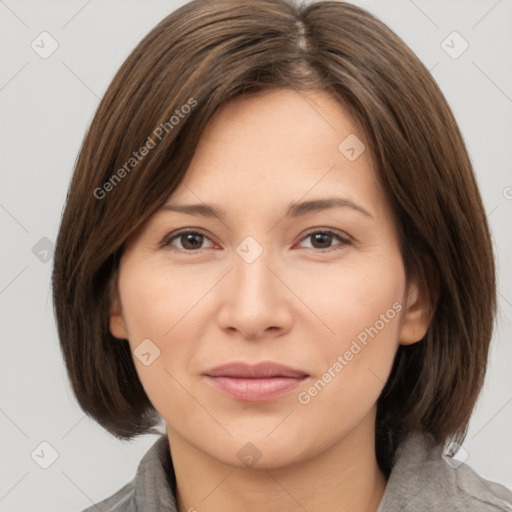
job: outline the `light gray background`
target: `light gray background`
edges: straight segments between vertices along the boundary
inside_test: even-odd
[[[0,511],[49,511],[80,510],[110,495],[134,477],[139,460],[154,442],[155,436],[144,436],[132,442],[119,442],[84,415],[74,400],[67,378],[56,334],[50,291],[51,252],[45,257],[46,237],[54,243],[72,169],[85,131],[111,78],[134,46],[157,22],[184,2],[180,1],[90,0],[54,1],[0,0],[2,69],[0,81],[2,113],[2,175],[0,203],[0,220],[2,228],[0,291],[1,310],[0,483]],[[486,382],[463,447],[469,456],[466,461],[482,476],[512,488],[512,342],[512,237],[510,233],[512,206],[512,64],[512,0],[447,1],[443,0],[371,0],[356,2],[379,16],[405,40],[432,72],[454,110],[472,157],[494,237],[499,275],[499,312]],[[60,46],[48,59],[42,59],[30,46],[42,31],[48,31]],[[469,43],[469,48],[455,60],[446,53],[440,44],[455,30]],[[41,453],[40,442],[47,441],[59,454],[49,469],[43,469],[31,458],[31,452]],[[43,447],[46,458],[51,452]]]

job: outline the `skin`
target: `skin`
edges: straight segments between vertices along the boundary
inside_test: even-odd
[[[169,198],[174,203],[214,203],[227,212],[223,220],[164,210],[157,211],[129,243],[123,255],[110,318],[110,333],[121,339],[128,339],[133,352],[144,339],[150,339],[161,353],[148,367],[134,356],[137,373],[152,403],[165,420],[178,486],[179,511],[295,511],[299,509],[331,511],[376,511],[387,483],[376,462],[374,446],[376,403],[389,375],[398,345],[418,342],[429,328],[426,304],[415,283],[406,279],[396,225],[368,148],[350,162],[337,147],[351,133],[365,143],[365,135],[341,105],[324,91],[299,92],[285,88],[232,100],[216,112],[204,132],[184,180]],[[304,371],[310,376],[296,389],[268,402],[246,402],[227,397],[211,386],[201,372],[230,361],[276,361]],[[397,303],[403,308],[305,405],[298,400],[350,347],[355,338]],[[284,217],[289,203],[335,196],[345,198],[367,211],[369,216],[351,207],[336,207],[294,218]],[[248,235],[258,243],[263,252],[250,264],[236,250]],[[185,227],[203,234],[198,240],[168,236]],[[248,466],[236,454],[243,447],[262,458]],[[342,237],[321,235],[329,227]]]

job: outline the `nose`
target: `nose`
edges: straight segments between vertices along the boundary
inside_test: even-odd
[[[265,338],[281,336],[291,329],[293,318],[292,311],[294,295],[287,286],[287,273],[283,271],[277,261],[271,257],[270,250],[264,249],[262,253],[253,261],[244,257],[244,252],[234,253],[232,269],[223,281],[223,291],[218,316],[219,327],[232,333],[238,333],[241,337],[252,341]]]

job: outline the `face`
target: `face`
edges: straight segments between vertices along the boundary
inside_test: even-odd
[[[170,439],[178,439],[224,463],[241,466],[245,452],[261,458],[260,466],[273,467],[310,458],[343,441],[363,426],[375,423],[375,405],[389,374],[398,345],[419,341],[427,329],[417,288],[406,280],[395,221],[381,187],[364,134],[344,109],[327,92],[298,93],[290,89],[280,89],[235,99],[221,108],[207,126],[182,184],[170,195],[167,207],[154,214],[127,247],[121,260],[117,285],[117,297],[111,309],[110,330],[115,337],[128,339],[140,380],[153,405],[166,421]],[[214,368],[229,363],[252,365],[263,362],[280,364],[299,372],[290,374],[280,370],[250,379],[240,373],[240,367],[215,373]],[[202,210],[177,211],[179,206],[201,204]],[[325,200],[337,200],[338,204],[320,204]],[[222,213],[218,218],[206,205]]]

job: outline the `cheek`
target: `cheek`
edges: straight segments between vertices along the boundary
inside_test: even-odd
[[[331,341],[321,344],[323,368],[316,378],[299,398],[299,402],[310,408],[310,414],[321,415],[328,411],[333,424],[357,424],[376,402],[388,378],[398,346],[400,322],[405,285],[405,276],[400,256],[387,258],[378,258],[372,263],[371,259],[346,267],[341,271],[332,274],[329,298],[317,297],[326,322],[336,334],[330,336]]]
[[[219,278],[220,269],[208,269],[207,266],[181,271],[160,261],[152,262],[147,260],[138,263],[134,260],[127,259],[125,267],[120,270],[119,281],[119,290],[122,300],[123,317],[129,333],[129,342],[137,372],[142,383],[150,399],[155,405],[163,398],[180,397],[183,391],[172,376],[182,382],[189,378],[190,372],[196,371],[195,365],[198,355],[205,354],[200,342],[205,338],[205,332],[212,323],[216,309],[208,292],[212,290]],[[149,356],[139,357],[149,352]]]
[[[406,280],[400,253],[391,250],[386,253],[382,252],[364,255],[354,253],[354,257],[346,258],[338,263],[316,267],[312,272],[295,272],[294,289],[300,297],[304,297],[307,304],[323,325],[318,330],[327,341],[338,343],[342,347],[345,342],[353,339],[361,332],[379,322],[378,327],[381,327],[380,316],[390,310],[388,316],[393,320],[399,316],[393,304],[403,302]],[[393,323],[394,335],[399,335],[396,329],[398,322],[386,322],[386,331],[390,331]]]
[[[162,270],[149,265],[128,260],[120,270],[119,285],[124,321],[128,331],[128,337],[134,363],[141,382],[148,396],[155,407],[162,390],[172,387],[171,369],[166,359],[172,351],[172,360],[177,365],[183,356],[182,351],[189,348],[187,344],[181,343],[171,347],[167,342],[180,327],[179,321],[185,314],[184,308],[186,301],[182,292],[177,295],[176,289],[184,289],[176,286],[176,281],[168,278]]]
[[[185,409],[190,398],[180,383],[184,382],[183,374],[187,372],[189,362],[197,347],[200,336],[195,333],[197,322],[193,322],[194,316],[202,307],[197,301],[205,291],[199,283],[186,280],[182,274],[172,272],[165,265],[139,264],[128,260],[125,267],[121,269],[119,279],[119,290],[122,301],[123,317],[129,333],[129,342],[136,370],[142,385],[155,409],[166,417],[170,416],[170,411]]]
[[[124,319],[134,343],[139,337],[154,338],[162,343],[168,338],[172,336],[175,329],[179,328],[179,324],[195,307],[201,305],[197,303],[205,292],[205,288],[208,284],[208,278],[197,272],[193,275],[187,275],[163,264],[153,264],[145,262],[140,264],[134,262],[126,266],[125,273],[121,272],[119,289],[122,299]]]

